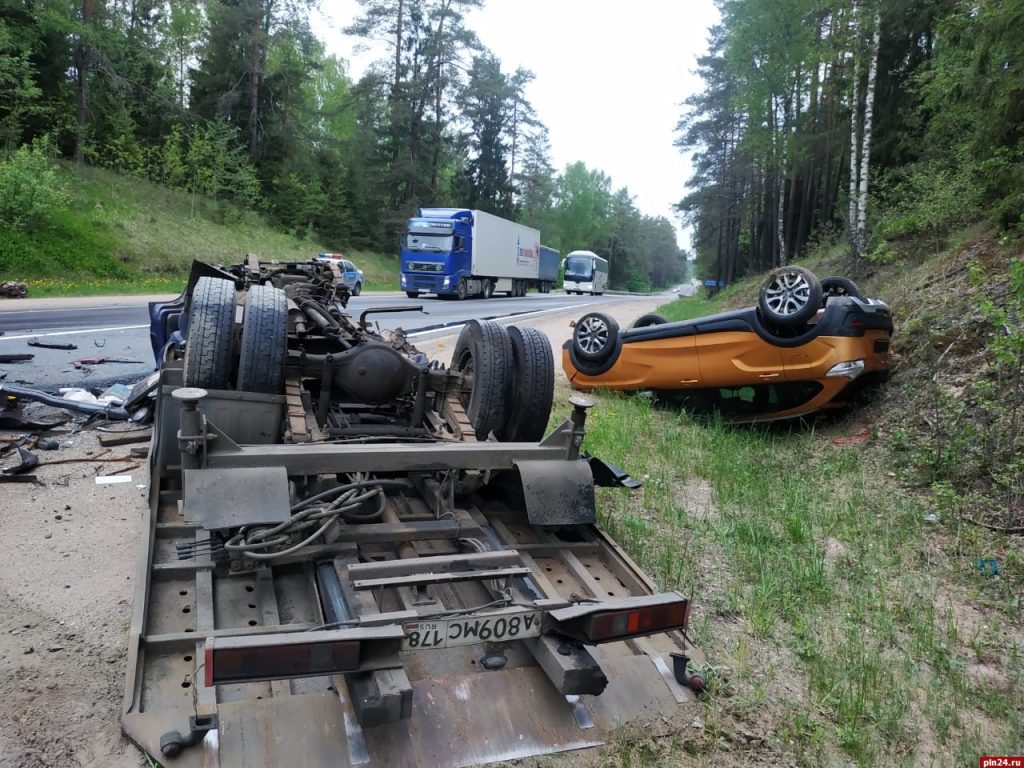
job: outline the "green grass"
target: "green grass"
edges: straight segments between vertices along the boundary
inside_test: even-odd
[[[599,521],[662,587],[694,595],[693,634],[712,664],[728,669],[700,715],[725,733],[752,720],[769,731],[759,733],[778,753],[792,756],[797,764],[912,764],[918,750],[935,750],[937,764],[952,764],[962,756],[1015,752],[1021,742],[1024,705],[1019,698],[1022,648],[1004,631],[1019,622],[1018,612],[993,581],[962,567],[962,559],[946,550],[948,532],[922,522],[927,510],[886,475],[884,445],[838,446],[818,432],[742,427],[694,421],[684,413],[655,406],[648,398],[599,393],[588,417],[586,449],[618,464],[645,483],[639,492],[599,489]],[[707,756],[691,755],[694,745],[646,760],[634,743],[623,765],[702,765]],[[957,625],[952,601],[965,601],[986,620],[984,632]],[[981,656],[997,670],[997,683],[970,677],[965,670]],[[1018,561],[1003,576],[1013,584],[1023,575]],[[699,488],[711,488],[709,512]],[[716,754],[716,734],[702,748]],[[685,314],[688,299],[672,303]],[[738,754],[726,764],[744,764]]]
[[[77,169],[63,163],[58,166],[72,196],[71,206],[46,224],[28,232],[0,229],[0,280],[26,280],[30,296],[88,295],[106,293],[178,292],[184,284],[192,259],[214,263],[235,263],[252,251],[264,260],[298,260],[310,258],[320,251],[342,251],[366,273],[366,290],[398,290],[398,257],[346,249],[339,244],[325,244],[276,231],[254,213],[223,202],[197,199],[180,190],[94,168]]]

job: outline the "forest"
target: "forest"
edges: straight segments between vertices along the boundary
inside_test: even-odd
[[[851,260],[883,261],[906,249],[937,253],[950,234],[985,218],[1004,231],[1020,227],[1024,210],[1024,4],[1016,0],[718,0],[722,21],[710,31],[708,52],[698,62],[705,90],[687,99],[676,139],[680,150],[693,153],[695,173],[678,208],[693,227],[698,272],[731,283],[740,276],[799,259],[817,244],[846,244]]]
[[[466,15],[484,0],[359,0],[359,13],[343,31],[387,52],[355,81],[344,58],[328,53],[309,21],[317,0],[0,0],[0,223],[9,230],[45,230],[50,215],[68,205],[68,191],[47,163],[56,156],[77,167],[92,165],[184,190],[194,199],[257,212],[278,229],[324,243],[333,249],[360,248],[396,255],[400,226],[420,206],[476,207],[539,228],[544,243],[563,252],[586,247],[610,258],[612,286],[636,290],[665,287],[682,278],[685,264],[672,221],[640,213],[626,187],[617,188],[602,170],[577,161],[558,171],[552,166],[546,128],[524,93],[534,74],[523,69],[508,72],[466,24]],[[193,215],[209,215],[207,205],[193,205]]]

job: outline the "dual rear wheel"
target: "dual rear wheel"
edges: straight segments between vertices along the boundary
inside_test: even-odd
[[[283,291],[270,285],[252,286],[245,295],[243,322],[237,344],[235,337],[236,290],[234,282],[225,279],[202,277],[197,282],[192,294],[188,314],[187,340],[184,363],[184,386],[208,389],[229,389],[234,379],[237,390],[265,394],[279,394],[283,388],[284,364],[287,351],[287,301]]]
[[[514,442],[535,442],[543,437],[552,406],[554,382],[554,362],[550,343],[545,335],[533,328],[507,327],[487,320],[469,320],[459,335],[452,359],[452,368],[467,374],[471,383],[460,399],[479,440],[485,440],[492,432],[499,440]]]

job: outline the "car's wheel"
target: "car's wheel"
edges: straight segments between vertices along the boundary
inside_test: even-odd
[[[783,267],[772,271],[761,287],[758,304],[761,312],[766,319],[780,326],[796,326],[804,323],[812,317],[822,305],[822,287],[817,277],[810,271],[799,267]]]
[[[485,280],[484,282],[483,291],[482,295],[484,299],[488,299],[492,297],[494,287],[494,283],[490,280]]]
[[[846,296],[861,299],[863,298],[858,286],[851,280],[847,278],[839,276],[830,276],[821,281],[824,301],[833,296]]]
[[[280,394],[283,385],[285,360],[287,352],[287,334],[288,312],[286,295],[283,290],[267,285],[251,287],[246,297],[241,342],[237,389],[242,391],[273,395]]]
[[[461,301],[465,299],[467,295],[467,287],[465,279],[460,279],[456,291],[456,298]]]
[[[352,290],[352,296],[359,296],[361,292],[362,288],[362,284],[360,282],[356,282]]]
[[[508,418],[498,435],[501,440],[516,442],[532,442],[540,440],[544,435],[552,407],[554,382],[554,366],[552,350],[547,337],[537,329],[509,326],[507,330],[510,338],[513,357],[513,373]]]
[[[197,281],[192,293],[189,311],[187,340],[184,364],[184,386],[210,389],[224,389],[228,387],[233,353],[233,326],[235,310],[235,286],[232,281],[218,278],[202,277]]]
[[[607,359],[615,348],[619,329],[617,322],[608,315],[601,313],[588,313],[575,323],[572,339],[573,350],[581,360],[598,363]]]
[[[507,403],[513,366],[511,341],[504,327],[494,322],[483,320],[468,320],[459,336],[453,353],[452,369],[466,373],[472,385],[460,395],[460,399],[479,440],[485,440],[492,431],[497,433],[505,423],[507,411]]]
[[[406,293],[407,297],[411,299],[415,299],[419,297],[420,293],[416,291],[406,291]]]
[[[634,323],[632,327],[635,328],[640,328],[663,324],[668,322],[667,318],[659,314],[654,313],[651,313],[640,316]]]

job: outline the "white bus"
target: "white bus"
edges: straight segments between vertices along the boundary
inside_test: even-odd
[[[563,287],[567,294],[575,293],[580,295],[587,293],[594,295],[601,295],[605,290],[608,279],[608,260],[590,251],[584,250],[577,250],[569,253],[563,262],[564,272]]]

